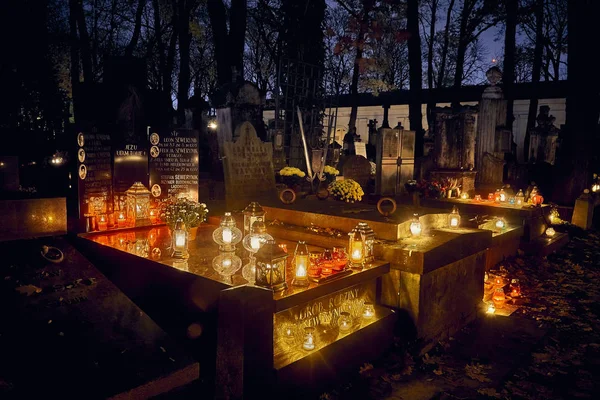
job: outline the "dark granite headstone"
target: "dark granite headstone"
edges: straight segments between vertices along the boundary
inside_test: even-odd
[[[149,187],[153,198],[157,200],[180,194],[184,194],[194,201],[198,201],[198,131],[189,129],[178,129],[170,132],[152,132],[149,138],[150,157],[149,159],[150,181]]]
[[[109,134],[81,132],[77,134],[77,163],[78,167],[77,171],[79,182],[79,217],[83,218],[85,214],[103,214],[112,211],[112,197],[113,193],[111,159],[111,142]]]
[[[115,150],[114,161],[114,200],[115,210],[123,210],[125,205],[126,197],[125,192],[136,182],[141,182],[148,187],[148,154],[146,145],[136,144],[125,144],[120,146]]]
[[[344,179],[352,179],[356,181],[364,189],[366,188],[371,177],[371,164],[364,156],[355,155],[347,158],[346,162],[344,164],[343,169],[343,173]]]
[[[274,198],[276,193],[272,154],[273,150],[271,143],[263,143],[257,136],[256,131],[250,122],[245,122],[236,129],[237,142],[224,142],[224,157],[223,161],[227,204],[229,208],[241,208],[246,206],[247,202],[267,198]]]

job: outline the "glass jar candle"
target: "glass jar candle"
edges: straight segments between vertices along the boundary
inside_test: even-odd
[[[305,327],[304,330],[304,338],[302,346],[304,350],[306,350],[310,351],[315,349],[315,328],[313,327]]]
[[[504,307],[506,301],[505,294],[503,288],[500,287],[495,289],[492,299],[494,305],[496,309],[500,309]]]
[[[362,316],[366,319],[370,319],[374,317],[375,316],[375,312],[373,303],[371,302],[364,302]]]
[[[338,319],[338,325],[340,332],[345,333],[346,333],[352,330],[352,318],[349,312],[342,312],[341,311],[340,316]]]

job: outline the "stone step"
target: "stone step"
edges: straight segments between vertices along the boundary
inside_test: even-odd
[[[568,233],[564,233],[556,232],[555,236],[551,237],[543,236],[529,242],[522,242],[520,247],[526,254],[531,255],[536,255],[542,257],[546,256],[556,251],[566,245],[569,241],[569,237]]]

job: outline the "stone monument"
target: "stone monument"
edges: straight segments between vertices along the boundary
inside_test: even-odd
[[[378,130],[376,149],[376,163],[377,167],[376,178],[376,193],[379,195],[395,195],[404,190],[404,183],[414,178],[414,164],[415,132],[406,130],[399,124],[394,129],[390,128],[385,118],[383,126]]]
[[[256,131],[251,123],[246,121],[236,128],[235,133],[237,139],[234,143],[229,141],[224,143],[224,152],[223,163],[227,206],[231,209],[240,209],[246,206],[248,202],[268,198],[275,198],[276,194],[272,155],[273,149],[271,142],[264,143],[258,137]]]
[[[539,108],[539,114],[536,119],[537,123],[537,127],[533,128],[530,134],[530,160],[536,162],[545,162],[554,165],[555,161],[556,151],[560,129],[554,126],[555,117],[549,114],[550,110],[549,106],[546,105]]]
[[[507,129],[506,116],[507,103],[504,99],[501,88],[496,85],[502,80],[502,73],[498,67],[492,67],[487,71],[486,75],[490,85],[484,91],[479,106],[479,115],[478,113],[475,165],[478,171],[477,178],[478,184],[494,187],[500,187],[503,183],[503,171],[505,163],[504,158],[506,152],[512,152],[512,135],[510,129]]]
[[[342,173],[345,179],[351,179],[357,182],[363,189],[367,193],[367,188],[371,175],[371,165],[369,161],[364,157],[359,155],[352,155],[347,158],[343,166]]]
[[[435,117],[435,124],[434,128],[435,134],[433,154],[435,168],[430,173],[430,178],[439,180],[443,178],[456,179],[462,191],[470,192],[474,190],[477,171],[474,170],[475,160],[475,142],[477,119],[477,110],[472,107],[465,106],[457,109],[447,107],[434,109]]]

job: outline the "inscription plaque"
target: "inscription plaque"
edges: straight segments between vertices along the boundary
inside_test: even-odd
[[[102,214],[112,211],[112,193],[111,146],[110,135],[98,133],[81,132],[77,134],[78,150],[78,171],[79,183],[78,187],[79,201],[79,217],[83,218],[85,214]]]

